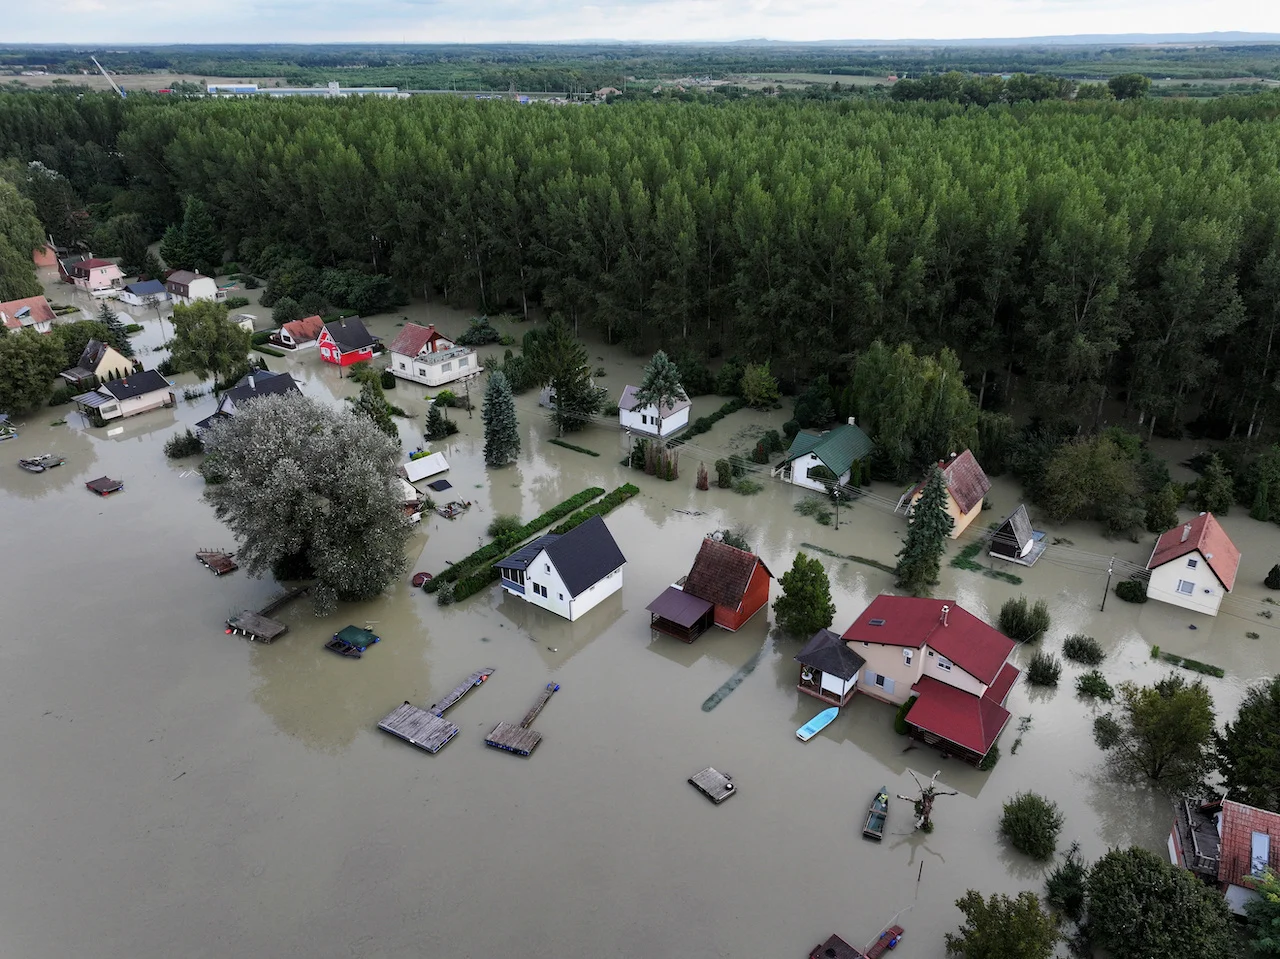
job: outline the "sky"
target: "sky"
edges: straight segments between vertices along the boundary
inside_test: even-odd
[[[1027,37],[1048,35],[1233,31],[1280,32],[1280,4],[1270,0],[973,0],[622,0],[610,3],[584,3],[573,0],[220,0],[214,3],[184,3],[171,0],[68,0],[52,5],[20,0],[0,0],[0,42],[131,43],[313,42],[368,41],[432,43],[528,41],[539,42],[590,39],[647,40],[727,40],[757,38],[788,40]]]

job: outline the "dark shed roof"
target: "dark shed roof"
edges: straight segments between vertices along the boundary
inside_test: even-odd
[[[497,569],[526,570],[539,553],[545,548],[557,541],[560,537],[554,534],[547,534],[534,540],[505,558],[493,564]]]
[[[1020,552],[1028,546],[1033,540],[1033,531],[1025,505],[1019,505],[1017,509],[1004,520],[997,529],[993,537],[994,541],[1003,545],[1011,545],[1016,548],[1016,552]]]
[[[825,628],[818,631],[794,658],[798,662],[847,681],[855,676],[865,663],[865,659],[852,649],[839,634]]]
[[[594,516],[560,537],[547,547],[548,554],[571,596],[577,596],[625,564],[626,561],[601,516]]]
[[[156,370],[145,370],[104,384],[102,388],[119,400],[136,397],[151,392],[171,389],[170,383]]]
[[[712,603],[687,593],[675,586],[670,586],[645,608],[650,612],[681,627],[688,628],[693,626],[714,607]]]

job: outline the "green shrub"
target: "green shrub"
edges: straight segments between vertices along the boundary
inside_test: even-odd
[[[397,379],[393,372],[389,369],[383,369],[380,375],[380,385],[384,390],[395,389],[397,386]]]
[[[260,285],[259,279],[251,275],[245,275],[243,278],[243,284],[245,288],[249,290],[258,289]]]
[[[1054,854],[1058,835],[1065,820],[1056,804],[1033,792],[1022,792],[1004,804],[1000,825],[1000,832],[1009,839],[1013,847],[1037,860],[1046,861]]]
[[[909,735],[910,729],[906,721],[906,717],[918,697],[913,695],[907,700],[899,706],[894,719],[894,731],[900,735]]]
[[[757,494],[764,489],[763,484],[751,479],[743,478],[735,481],[732,487],[734,492],[744,496]]]
[[[454,584],[445,584],[451,586],[451,602],[460,602],[498,581],[500,577],[500,571],[493,565],[489,565],[459,580]],[[436,600],[443,605],[443,590]]]
[[[224,304],[229,310],[241,309],[250,305],[249,298],[241,296],[233,296],[225,299]]]
[[[700,417],[682,432],[681,436],[670,441],[668,445],[672,447],[676,447],[698,435],[711,429],[715,424],[726,416],[745,407],[747,403],[739,397],[725,402],[715,413],[705,417]]]
[[[744,459],[740,454],[734,453],[729,457],[728,461],[731,468],[733,478],[736,479],[745,475],[747,471],[746,463]]]
[[[469,327],[455,340],[458,345],[476,347],[499,342],[501,335],[499,331],[493,327],[487,314],[471,318]]]
[[[770,429],[764,435],[762,440],[768,453],[773,454],[785,451],[787,447],[778,431]]]
[[[1079,695],[1110,702],[1114,696],[1114,691],[1110,684],[1099,670],[1093,669],[1079,676],[1076,681],[1076,688]]]
[[[437,603],[441,606],[451,605],[455,600],[456,587],[454,583],[448,582],[439,583],[435,590],[437,597]],[[429,586],[438,581],[432,580],[425,585]],[[427,592],[433,592],[429,588]]]
[[[140,332],[144,329],[143,325],[135,323],[132,323],[125,325],[124,329],[126,334],[132,335]]]
[[[720,459],[715,462],[714,466],[717,476],[717,487],[724,489],[732,488],[733,483],[733,477],[732,468],[728,460],[724,459]]]
[[[1146,584],[1139,580],[1127,579],[1117,583],[1114,589],[1117,597],[1126,602],[1142,604],[1148,600]]]
[[[1081,634],[1072,634],[1063,643],[1063,653],[1066,658],[1074,662],[1089,665],[1099,665],[1106,656],[1099,642],[1092,637]]]
[[[763,440],[757,443],[752,452],[751,457],[753,462],[763,465],[769,463],[769,452]]]
[[[794,505],[794,509],[802,515],[813,518],[821,525],[827,526],[832,524],[833,512],[828,508],[825,500],[815,496],[808,496]]]
[[[275,331],[268,330],[254,332],[251,336],[251,344],[256,346],[268,343]]]
[[[486,530],[488,535],[495,540],[508,540],[520,531],[524,524],[518,515],[512,514],[500,514],[491,521]]]
[[[1268,588],[1274,590],[1280,590],[1280,564],[1275,564],[1269,571],[1264,581],[1264,585]]]
[[[558,438],[550,438],[548,442],[554,445],[597,458],[600,454],[593,450],[564,441]]]
[[[1000,759],[1000,751],[998,745],[994,744],[978,765],[979,770],[984,772],[992,770]]]
[[[458,404],[458,396],[451,390],[445,389],[438,392],[431,402],[435,405],[452,408]]]
[[[202,440],[189,428],[182,433],[176,434],[165,443],[164,450],[167,457],[171,459],[177,459],[199,454],[204,451]]]
[[[1027,668],[1027,678],[1032,685],[1043,686],[1057,686],[1061,671],[1061,664],[1056,656],[1043,650],[1038,650],[1031,659]]]
[[[1072,921],[1079,921],[1082,916],[1086,898],[1088,871],[1079,854],[1079,843],[1073,842],[1069,848],[1064,859],[1049,875],[1046,881],[1048,903],[1058,909]]]
[[[998,622],[999,629],[1007,636],[1017,642],[1028,642],[1040,638],[1050,626],[1050,617],[1046,603],[1042,600],[1036,600],[1034,604],[1029,604],[1025,596],[1005,601],[1001,609]]]
[[[169,377],[181,372],[171,357],[167,357],[156,365],[155,369],[163,376]]]
[[[66,384],[62,384],[55,388],[48,402],[48,406],[52,407],[66,404],[72,402],[74,396],[79,394],[81,390]]]

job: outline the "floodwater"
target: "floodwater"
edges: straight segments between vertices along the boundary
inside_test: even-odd
[[[463,431],[444,444],[455,494],[476,504],[460,520],[427,519],[412,537],[410,570],[437,571],[476,547],[496,512],[532,517],[587,486],[636,482],[642,493],[607,519],[628,560],[623,591],[573,625],[493,590],[448,608],[402,581],[381,598],[317,619],[305,598],[279,612],[291,631],[269,647],[223,634],[228,613],[261,605],[279,589],[238,572],[216,579],[192,558],[197,548],[232,544],[204,501],[191,463],[165,460],[163,441],[211,411],[211,396],[128,420],[121,431],[88,428],[67,406],[26,417],[20,437],[0,446],[0,513],[5,533],[0,588],[8,641],[0,649],[0,809],[0,955],[20,959],[84,953],[108,959],[148,956],[559,957],[797,957],[834,931],[861,946],[901,911],[903,959],[943,955],[942,936],[960,921],[952,902],[970,886],[986,893],[1042,890],[1043,868],[1008,848],[996,833],[1001,803],[1022,788],[1043,791],[1066,811],[1061,847],[1076,838],[1089,858],[1122,843],[1163,850],[1171,816],[1165,797],[1106,777],[1089,731],[1095,710],[1074,696],[1074,665],[1055,692],[1015,687],[999,765],[986,774],[894,735],[892,708],[860,697],[814,741],[801,745],[793,731],[823,707],[797,692],[796,642],[777,635],[763,614],[736,635],[714,630],[690,647],[650,632],[645,604],[687,569],[705,532],[739,523],[778,575],[804,543],[892,563],[905,525],[891,510],[899,491],[880,484],[828,529],[792,510],[802,492],[769,480],[757,496],[693,489],[697,465],[741,449],[788,414],[737,412],[683,449],[680,480],[667,484],[621,468],[625,439],[603,426],[573,436],[599,458],[546,444],[552,427],[531,393],[517,398],[524,446],[518,463],[494,472],[483,467],[480,417],[455,413]],[[1247,685],[1280,669],[1278,622],[1263,617],[1261,578],[1277,557],[1276,529],[1233,514],[1225,524],[1245,553],[1238,591],[1216,621],[1158,604],[1101,603],[1109,558],[1142,565],[1151,543],[1110,542],[1085,525],[1048,531],[1071,542],[1051,549],[1020,586],[945,566],[938,591],[990,620],[1010,595],[1046,597],[1054,614],[1048,649],[1072,631],[1093,634],[1108,648],[1107,675],[1146,683],[1167,671],[1148,659],[1149,644],[1225,667],[1227,679],[1206,679],[1221,715],[1230,717]],[[424,706],[482,665],[498,671],[449,714],[463,732],[435,757],[377,731],[376,721],[406,699]],[[878,786],[903,793],[935,771],[956,795],[938,799],[933,835],[913,833],[909,805],[894,800],[883,844],[861,839],[863,812]],[[529,760],[484,748],[483,735],[500,720],[518,720],[547,681],[563,686],[535,723],[545,740]],[[875,594],[893,587],[889,573],[825,556],[842,629]],[[295,374],[306,393],[338,405],[352,386],[312,351],[268,363]],[[385,640],[357,662],[329,654],[321,643],[346,623],[371,624]],[[706,764],[732,773],[742,794],[715,808],[685,782]],[[615,397],[642,362],[593,342],[590,349]],[[419,304],[371,323],[386,338],[404,315],[458,331],[465,315]],[[400,423],[410,449],[426,408],[423,388],[403,384],[388,396],[418,419]],[[708,696],[762,650],[758,668],[711,713],[700,708]],[[47,450],[66,456],[66,466],[39,476],[18,470],[15,459]],[[88,494],[82,482],[105,473],[125,479],[126,491],[104,500]],[[1002,479],[991,493],[993,522],[1018,503],[1018,490]],[[143,357],[165,338],[155,317],[137,311]],[[709,396],[694,400],[695,418],[721,403]],[[1031,722],[1011,755],[1019,716]]]

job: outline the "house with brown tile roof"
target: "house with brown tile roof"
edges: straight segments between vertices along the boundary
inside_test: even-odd
[[[1280,872],[1280,815],[1224,798],[1205,802],[1181,797],[1175,804],[1174,822],[1168,841],[1170,861],[1191,871],[1223,892],[1229,907],[1238,915],[1244,915],[1247,902],[1258,897],[1257,880],[1267,872]]]
[[[291,350],[317,347],[318,339],[324,328],[324,322],[318,314],[283,324],[277,334],[272,338],[272,342]]]
[[[1216,615],[1224,597],[1234,586],[1242,555],[1212,513],[1201,513],[1195,519],[1165,532],[1158,538],[1147,566],[1151,574],[1147,591],[1149,598],[1212,616]]]
[[[23,329],[32,329],[41,333],[51,332],[55,315],[47,299],[43,296],[35,296],[0,303],[0,322],[11,332],[17,332]]]
[[[412,323],[406,323],[389,347],[391,364],[389,368],[396,377],[424,384],[431,387],[440,386],[480,372],[479,358],[473,348],[459,345],[431,325],[425,327]]]
[[[652,613],[651,627],[690,643],[712,624],[735,632],[768,603],[772,573],[758,556],[708,537],[704,540],[689,575],[666,590],[646,608]]]
[[[953,519],[952,539],[958,538],[981,512],[985,496],[991,487],[991,482],[970,450],[966,450],[936,465],[942,470],[947,492],[947,502],[946,511]],[[898,509],[910,512],[923,493],[927,480],[927,476],[899,500]]]

